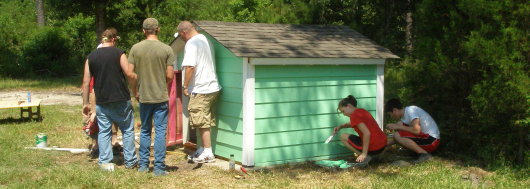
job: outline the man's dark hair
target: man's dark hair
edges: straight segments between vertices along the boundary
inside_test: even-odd
[[[385,108],[384,108],[386,113],[391,112],[392,112],[394,108],[399,109],[403,109],[403,105],[400,101],[399,99],[394,98],[389,100],[388,100],[386,104],[385,103]]]

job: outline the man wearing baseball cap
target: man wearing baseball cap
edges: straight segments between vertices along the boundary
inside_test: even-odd
[[[146,37],[146,39],[134,45],[131,49],[128,60],[129,62],[129,69],[137,75],[131,82],[132,90],[134,97],[139,101],[141,123],[142,121],[141,129],[139,153],[140,158],[139,163],[139,172],[147,172],[149,169],[149,161],[152,129],[154,124],[155,131],[154,144],[154,176],[160,176],[167,175],[165,162],[166,150],[166,135],[168,111],[168,95],[167,84],[173,80],[173,64],[176,60],[171,47],[159,41],[157,35],[160,30],[158,21],[154,18],[146,18],[143,23],[143,32]]]

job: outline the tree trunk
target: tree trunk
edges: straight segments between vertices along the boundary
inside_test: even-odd
[[[37,22],[38,26],[45,26],[45,22],[44,9],[44,0],[36,0],[36,10]]]
[[[97,43],[101,42],[101,35],[105,28],[105,24],[106,10],[105,11],[106,4],[106,0],[96,0],[95,3],[95,13],[96,17],[95,22],[96,27]]]
[[[413,26],[412,12],[413,10],[413,4],[412,0],[409,0],[408,3],[409,3],[406,15],[406,23],[405,34],[406,44],[406,48],[408,55],[411,55],[413,50],[412,34]]]

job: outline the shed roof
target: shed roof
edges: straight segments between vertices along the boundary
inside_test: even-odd
[[[243,57],[264,58],[365,58],[376,59],[399,58],[387,49],[377,44],[361,34],[346,26],[316,25],[269,24],[257,23],[243,23],[208,21],[194,21],[197,26],[213,37],[237,56]]]

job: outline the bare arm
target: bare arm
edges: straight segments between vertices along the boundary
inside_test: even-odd
[[[83,115],[88,116],[89,112],[90,112],[89,95],[90,91],[89,90],[89,86],[91,78],[91,72],[90,74],[88,59],[85,62],[84,73],[83,78],[82,89],[83,107]]]
[[[134,97],[135,97],[138,102],[139,100],[138,90],[137,83],[137,74],[134,72],[135,66],[134,64],[129,64],[128,67],[130,75],[129,78],[129,84]]]
[[[132,74],[131,70],[129,68],[128,59],[127,61],[127,56],[124,54],[122,54],[120,58],[120,66],[123,72],[128,79],[129,79],[133,76],[130,74]]]
[[[184,89],[183,91],[186,96],[190,95],[189,94],[188,88],[190,80],[194,76],[195,68],[190,66],[186,66],[185,68],[184,66],[185,71],[185,75],[183,87]]]
[[[395,124],[388,124],[387,126],[389,129],[406,131],[417,135],[420,134],[421,131],[420,120],[421,119],[417,118],[413,120],[412,120],[410,128],[409,126],[406,126],[404,125],[400,122],[399,122]]]
[[[173,66],[167,66],[166,71],[166,82],[168,85],[172,82],[174,77]]]
[[[361,123],[357,125],[357,127],[363,134],[363,142],[362,146],[363,146],[362,150],[362,154],[360,155],[364,154],[366,156],[368,152],[370,139],[371,138],[371,134],[369,130],[365,124],[363,123]],[[364,158],[363,159],[364,161]]]
[[[333,134],[334,134],[340,130],[340,129],[348,127],[352,127],[351,126],[349,123],[345,123],[345,124],[340,125],[334,128],[334,130]]]

